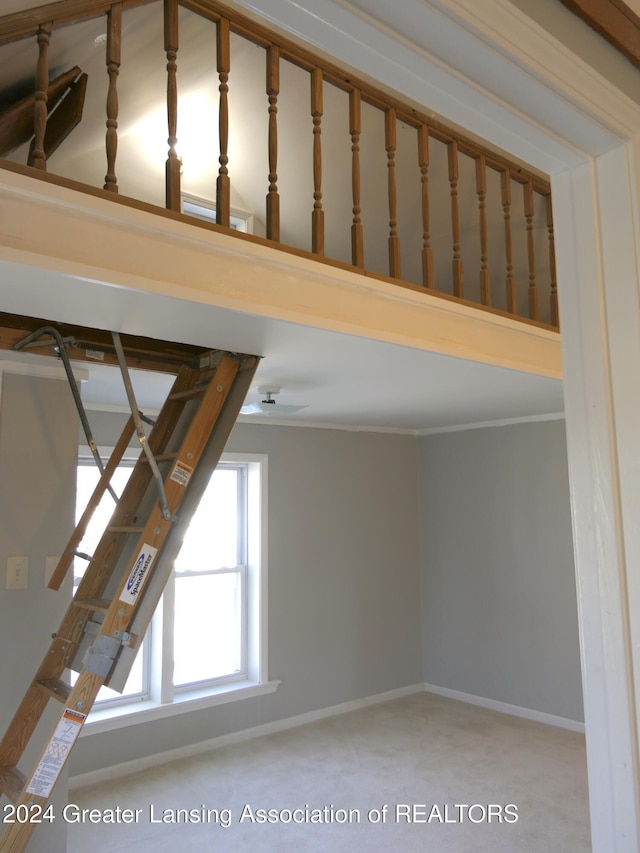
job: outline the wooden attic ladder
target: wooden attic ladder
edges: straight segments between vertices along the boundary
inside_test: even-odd
[[[201,357],[198,369],[183,365],[147,439],[149,452],[141,453],[67,611],[0,744],[0,791],[15,804],[17,816],[36,816],[46,809],[51,792],[103,684],[121,690],[169,575],[190,518],[218,462],[259,362],[257,357],[212,351]],[[140,422],[134,409],[48,585],[57,590],[70,566],[88,523]],[[24,850],[36,823],[30,821],[7,824],[0,838],[0,853],[19,853]],[[65,676],[67,668],[79,673],[72,687]],[[22,768],[27,750],[31,755],[31,769]],[[45,714],[50,727],[37,727]],[[161,484],[153,474],[161,471]]]

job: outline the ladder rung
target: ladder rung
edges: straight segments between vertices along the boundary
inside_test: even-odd
[[[108,599],[92,598],[86,599],[74,599],[73,604],[81,608],[93,611],[107,612],[112,602]]]
[[[106,529],[110,532],[127,533],[141,533],[145,528],[141,526],[110,526]]]
[[[60,679],[54,678],[38,680],[36,684],[47,692],[52,697],[63,703],[66,701],[71,691],[71,687],[65,682]]]
[[[168,398],[170,400],[184,400],[193,398],[204,392],[208,386],[205,382],[186,390],[172,393]]]
[[[75,556],[87,561],[90,562],[94,559],[93,556],[86,553],[78,550],[72,549],[71,553]]]
[[[168,453],[158,454],[154,457],[156,462],[161,462],[175,459],[178,455],[178,451]],[[145,456],[141,456],[141,461],[148,463],[149,459]]]
[[[0,767],[0,791],[3,793],[16,805],[22,795],[26,782],[26,778],[16,766]]]

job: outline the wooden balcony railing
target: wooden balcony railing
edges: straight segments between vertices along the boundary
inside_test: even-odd
[[[213,0],[61,0],[50,5],[0,18],[0,157],[91,186],[183,213],[184,198],[200,206],[199,216],[212,216],[215,227],[228,229],[251,218],[255,237],[327,262],[347,264],[362,272],[556,328],[558,321],[550,184],[540,175],[453,130]]]

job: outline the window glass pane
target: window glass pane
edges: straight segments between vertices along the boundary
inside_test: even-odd
[[[243,562],[239,550],[239,521],[238,512],[239,482],[239,469],[219,467],[214,473],[185,534],[184,542],[179,555],[175,562],[175,572],[204,571],[225,567],[233,568]]]
[[[115,505],[110,493],[106,491],[92,517],[78,550],[89,555],[94,554],[104,530],[112,515]],[[118,693],[105,686],[101,687],[97,697],[96,703],[141,695],[147,692],[145,682],[145,655],[141,645],[122,693]],[[76,525],[82,515],[100,477],[100,472],[93,461],[80,460],[77,470],[76,512]],[[111,479],[111,484],[117,495],[121,495],[133,469],[133,463],[128,464],[124,462],[119,465]],[[86,570],[88,562],[77,556],[74,560],[74,591]],[[71,684],[75,683],[77,673],[71,672]]]
[[[85,534],[77,550],[90,555],[94,554],[103,532],[107,525],[115,508],[115,504],[108,490],[104,494],[90,521]],[[77,467],[76,515],[75,522],[78,523],[100,478],[100,472],[93,461],[85,463],[83,459]],[[117,495],[121,495],[133,469],[133,464],[121,463],[115,471],[110,482]],[[88,565],[86,560],[76,557],[74,561],[74,588],[78,585]]]
[[[213,679],[241,672],[241,639],[242,631],[241,608],[241,591],[242,581],[240,572],[225,572],[217,574],[189,576],[176,575],[175,594],[174,670],[174,684],[178,686],[200,681]]]

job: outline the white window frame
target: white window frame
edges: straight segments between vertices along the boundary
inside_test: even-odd
[[[104,701],[92,710],[80,736],[84,737],[139,723],[274,692],[281,682],[268,680],[268,602],[267,531],[268,459],[267,454],[224,452],[219,461],[247,465],[247,546],[245,576],[247,586],[246,601],[246,669],[243,675],[177,689],[173,687],[172,661],[167,658],[166,649],[172,647],[173,620],[172,616],[175,597],[174,575],[170,579],[150,625],[152,639],[149,666],[149,693],[142,696]],[[108,457],[110,448],[98,448],[103,458]],[[137,458],[136,450],[126,453],[124,459]],[[85,457],[85,448],[80,448],[80,456]]]
[[[216,204],[214,201],[183,192],[181,195],[181,212],[192,217],[217,224],[216,211]],[[253,221],[254,217],[252,212],[232,207],[230,210],[230,215],[229,222],[232,229],[242,233],[253,234]]]

